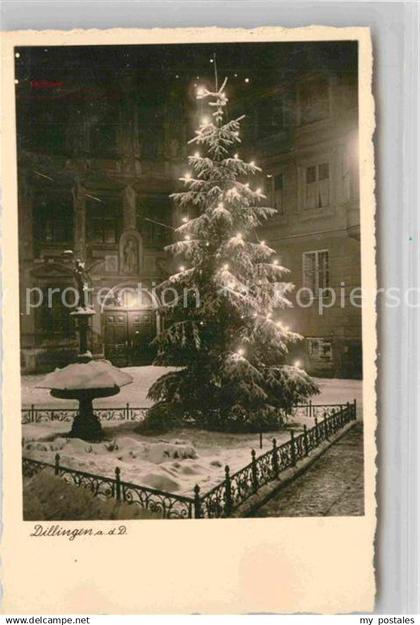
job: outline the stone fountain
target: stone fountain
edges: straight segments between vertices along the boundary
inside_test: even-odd
[[[95,441],[103,438],[103,432],[99,418],[95,414],[93,408],[93,399],[112,396],[119,393],[121,387],[132,382],[133,378],[128,374],[113,366],[108,360],[94,360],[88,346],[89,321],[95,313],[88,300],[88,277],[86,273],[84,263],[78,259],[74,259],[73,272],[79,294],[78,305],[74,311],[70,313],[76,320],[79,334],[79,353],[76,362],[48,374],[38,387],[50,389],[51,396],[63,399],[74,399],[79,401],[79,410],[73,422],[70,436],[89,441]],[[73,252],[69,250],[64,253],[73,258]]]

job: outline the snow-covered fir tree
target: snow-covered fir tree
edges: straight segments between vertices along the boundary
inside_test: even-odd
[[[281,310],[291,305],[286,296],[294,286],[283,279],[288,270],[279,264],[275,251],[257,237],[256,228],[277,211],[264,205],[265,196],[262,190],[251,183],[262,171],[254,162],[243,161],[237,151],[240,141],[240,123],[244,116],[226,122],[224,113],[227,103],[226,78],[219,90],[210,91],[201,86],[196,97],[208,103],[209,114],[203,117],[194,138],[190,142],[199,150],[188,157],[189,170],[181,180],[186,189],[172,196],[183,218],[176,230],[177,241],[167,247],[179,264],[177,272],[161,285],[161,294],[168,286],[178,292],[177,302],[170,307],[162,306],[167,318],[167,327],[158,338],[159,355],[155,364],[183,367],[162,376],[150,389],[149,396],[156,402],[149,414],[150,421],[167,425],[187,418],[207,428],[242,429],[261,429],[274,427],[282,422],[282,415],[290,413],[291,407],[317,391],[316,385],[302,369],[284,364],[288,344],[302,338],[287,328],[282,321]]]

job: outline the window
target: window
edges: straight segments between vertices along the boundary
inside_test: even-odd
[[[71,193],[66,190],[60,193],[45,192],[36,193],[33,200],[34,238],[36,243],[59,244],[71,244],[74,238],[73,231],[73,198]]]
[[[70,151],[66,144],[69,133],[69,121],[68,114],[69,108],[68,104],[47,96],[47,101],[43,97],[39,100],[30,98],[19,115],[18,132],[18,136],[21,147],[36,152],[58,155],[65,155]]]
[[[143,239],[145,246],[162,248],[170,242],[172,237],[171,218],[171,211],[166,198],[142,198],[137,210],[137,229]]]
[[[165,156],[165,119],[162,112],[154,108],[150,109],[146,107],[141,107],[139,113],[140,135],[141,158],[144,160],[158,160]]]
[[[325,363],[331,363],[333,359],[332,344],[331,342],[322,338],[312,338],[307,340],[308,342],[308,352],[311,358]]]
[[[272,181],[272,199],[273,207],[278,211],[277,214],[280,215],[285,215],[284,194],[284,175],[281,173],[273,175]]]
[[[330,202],[330,170],[328,161],[317,165],[312,165],[305,168],[304,209],[317,209],[329,206]]]
[[[284,128],[284,116],[283,97],[277,94],[261,99],[257,105],[257,118],[258,136],[261,138],[278,133]]]
[[[328,250],[320,250],[316,251],[303,252],[303,286],[311,290],[316,295],[320,289],[325,289],[329,287],[329,255]]]
[[[86,200],[88,238],[90,242],[110,244],[118,242],[121,230],[121,216],[122,218],[121,203],[119,198],[105,197],[96,199],[90,198]]]
[[[117,155],[117,149],[118,129],[121,122],[119,113],[114,104],[111,103],[104,98],[95,103],[94,108],[90,109],[87,115],[87,121],[89,129],[89,151],[92,156],[99,159],[115,159]]]
[[[330,104],[329,83],[327,77],[315,77],[305,81],[299,88],[299,112],[301,124],[306,124],[322,120],[328,118],[330,113]]]
[[[62,299],[62,292],[67,286],[57,287],[51,287],[43,288],[43,296],[41,305],[37,310],[36,324],[38,333],[50,336],[55,335],[55,336],[68,337],[74,335],[74,324],[71,315],[71,309],[63,304]]]

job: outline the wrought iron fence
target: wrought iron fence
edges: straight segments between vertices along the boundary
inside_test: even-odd
[[[291,431],[290,440],[278,446],[276,439],[273,439],[273,448],[256,458],[255,450],[251,450],[251,462],[231,476],[229,466],[225,466],[225,480],[201,497],[199,486],[195,487],[196,510],[201,518],[214,518],[229,517],[236,508],[257,492],[260,488],[278,477],[282,471],[296,466],[297,462],[303,459],[323,442],[330,439],[335,433],[351,421],[356,419],[356,401],[351,404],[338,405],[321,421],[314,417],[314,426],[309,428],[304,424],[302,433],[297,436]]]
[[[317,417],[318,419],[323,418],[332,414],[341,408],[343,404],[313,404],[310,400],[307,404],[295,405],[292,411],[293,416],[302,416],[306,417],[313,418]]]
[[[78,408],[42,408],[32,405],[22,409],[22,424],[52,421],[61,421],[65,422],[70,421],[77,415]],[[95,413],[101,420],[108,421],[132,421],[139,422],[145,419],[148,407],[133,407],[128,403],[123,407],[95,408]],[[302,416],[321,419],[329,416],[341,408],[343,404],[313,404],[310,402],[307,404],[297,405],[292,408],[292,416]]]
[[[41,422],[56,421],[63,422],[72,421],[78,412],[78,408],[36,408],[33,404],[31,407],[22,409],[22,424],[36,423]],[[95,413],[102,421],[129,421],[140,422],[144,420],[148,407],[133,407],[128,403],[123,407],[95,408]]]
[[[225,480],[202,496],[199,485],[195,485],[193,498],[146,487],[121,480],[120,467],[115,468],[115,478],[101,476],[60,466],[60,456],[56,453],[54,465],[23,457],[22,462],[23,476],[30,477],[45,469],[53,470],[55,475],[61,477],[73,485],[85,487],[93,494],[107,499],[114,498],[119,502],[134,504],[159,515],[163,518],[221,518],[231,516],[235,509],[253,495],[263,486],[277,478],[281,472],[294,467],[322,443],[330,438],[352,420],[356,420],[356,401],[351,404],[338,405],[321,421],[314,417],[314,426],[309,428],[304,424],[302,433],[296,436],[292,429],[289,440],[279,446],[274,438],[272,448],[257,458],[255,450],[251,450],[251,462],[240,470],[231,475],[229,466],[225,466]]]
[[[123,502],[140,505],[140,507],[167,519],[180,518],[194,518],[194,499],[134,484],[121,480],[120,467],[115,468],[115,478],[102,476],[60,466],[60,455],[56,454],[54,464],[23,458],[22,467],[24,477],[32,477],[43,470],[49,470],[56,476],[63,478],[69,484],[85,488],[94,495],[106,499],[114,499],[118,502]]]

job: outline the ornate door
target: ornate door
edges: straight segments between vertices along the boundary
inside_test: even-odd
[[[104,312],[104,327],[105,355],[107,359],[117,366],[127,366],[151,364],[157,349],[151,343],[156,334],[155,312],[151,310],[109,310]]]
[[[156,349],[151,343],[156,335],[155,312],[148,310],[139,310],[135,311],[128,311],[128,331],[129,353],[129,359],[132,365],[143,364],[149,364],[153,361]]]
[[[127,315],[127,311],[106,311],[104,314],[104,330],[105,352],[105,357],[117,366],[128,366],[128,338]]]

